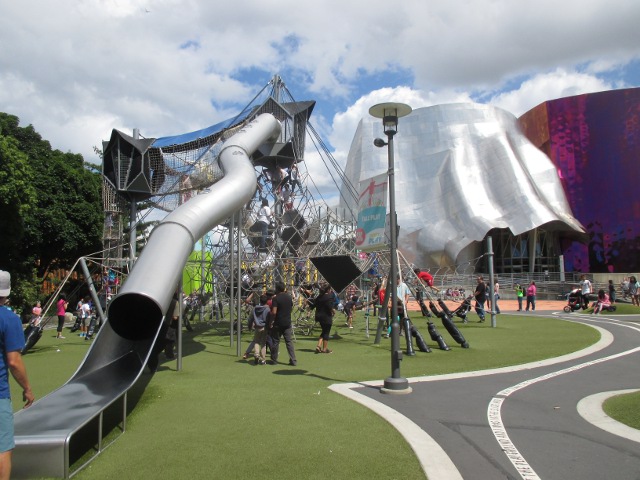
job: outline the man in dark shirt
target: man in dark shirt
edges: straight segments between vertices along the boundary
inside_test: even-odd
[[[276,295],[272,298],[271,307],[271,315],[273,342],[273,346],[271,349],[271,361],[277,362],[279,350],[280,337],[284,337],[285,342],[289,356],[289,365],[296,366],[297,364],[293,342],[293,334],[291,316],[293,305],[292,297],[287,293],[283,282],[276,282],[275,287]]]
[[[474,295],[476,301],[475,306],[475,310],[478,315],[480,319],[479,322],[485,322],[485,309],[484,304],[487,298],[487,288],[482,276],[477,277],[477,284]]]

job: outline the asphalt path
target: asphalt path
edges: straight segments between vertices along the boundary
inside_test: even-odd
[[[604,415],[600,408],[603,400],[623,390],[640,389],[640,316],[606,316],[544,311],[529,312],[536,316],[549,315],[586,323],[600,329],[603,337],[595,346],[573,354],[529,365],[461,374],[414,378],[409,379],[412,392],[406,395],[381,394],[381,382],[332,385],[332,389],[372,409],[395,426],[412,447],[426,474],[431,480],[468,479],[594,479],[640,479],[640,432],[621,425]]]

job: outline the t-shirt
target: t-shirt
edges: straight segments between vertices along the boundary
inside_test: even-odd
[[[81,307],[81,314],[83,319],[89,318],[91,314],[91,308],[89,303],[83,303]]]
[[[325,294],[318,296],[315,300],[314,304],[316,309],[315,320],[322,324],[332,324],[332,318],[335,305],[334,298],[332,293],[325,293]]]
[[[57,305],[57,315],[60,316],[64,316],[66,312],[66,308],[67,302],[63,299],[59,299],[56,305]]]
[[[476,287],[475,292],[475,297],[477,301],[482,302],[486,301],[486,285],[484,282],[480,282]]]
[[[260,222],[268,224],[270,223],[271,211],[270,207],[266,206],[262,206],[259,211],[257,221]]]
[[[0,356],[0,398],[10,398],[9,384],[8,379],[8,368],[6,362],[6,352],[21,351],[25,344],[21,321],[19,317],[5,306],[0,307],[0,308],[0,352],[2,353]]]
[[[433,286],[433,278],[429,273],[424,271],[420,271],[418,274],[418,278],[422,280],[429,286]]]
[[[397,296],[397,300],[399,300],[403,302],[405,301],[405,296],[408,296],[410,292],[408,286],[403,282],[397,285],[397,293],[396,291]]]
[[[581,293],[584,295],[591,293],[591,282],[587,279],[580,281],[581,291]]]
[[[291,327],[291,316],[293,304],[292,297],[285,292],[281,292],[273,297],[271,306],[272,308],[277,308],[274,324],[280,327]]]

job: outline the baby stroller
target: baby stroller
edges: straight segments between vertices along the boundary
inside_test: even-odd
[[[581,291],[578,287],[567,294],[567,304],[564,308],[564,312],[569,313],[573,312],[581,308],[587,308],[582,306],[581,299]]]
[[[471,304],[471,300],[474,298],[471,294],[470,296],[466,297],[462,303],[453,311],[453,314],[461,319],[462,319],[463,323],[467,323],[467,315],[472,308]]]

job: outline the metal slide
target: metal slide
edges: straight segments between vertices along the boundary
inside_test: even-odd
[[[124,432],[127,409],[127,393],[136,383],[143,372],[153,344],[189,256],[197,240],[247,203],[255,192],[257,182],[254,168],[250,156],[263,144],[277,141],[281,131],[280,123],[271,114],[261,114],[223,144],[219,158],[225,176],[207,191],[191,199],[167,216],[153,231],[149,241],[117,296],[112,300],[108,310],[108,319],[99,332],[81,365],[68,382],[30,407],[15,414],[16,448],[13,455],[13,478],[51,477],[69,478],[70,455],[75,457],[89,446],[98,454],[103,447],[103,430],[115,416]]]

